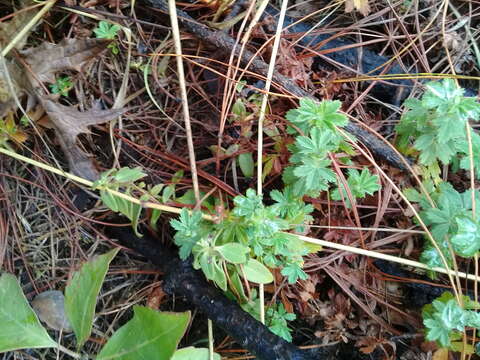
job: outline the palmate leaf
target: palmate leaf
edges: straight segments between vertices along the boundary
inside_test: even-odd
[[[472,327],[476,329],[480,329],[480,314],[471,309],[478,309],[479,304],[471,299],[467,296],[462,296],[463,309],[458,303],[453,294],[449,292],[444,292],[441,296],[436,299],[430,304],[425,305],[422,310],[422,315],[426,329],[426,339],[432,341],[436,341],[439,346],[448,348],[454,351],[461,351],[463,347],[455,342],[462,337],[461,333],[464,331],[465,327]]]
[[[435,341],[442,347],[450,347],[453,340],[457,340],[463,330],[471,318],[468,311],[461,308],[451,293],[445,292],[443,295],[424,307],[422,311],[423,321],[426,328],[426,338],[430,341]]]
[[[439,267],[440,268],[444,268],[445,266],[439,253],[433,245],[429,242],[427,242],[420,256],[420,261],[427,265],[431,268]],[[445,241],[443,241],[439,246],[444,256],[447,261],[448,267],[451,267],[452,263],[450,252]],[[435,273],[429,273],[430,278],[435,278]]]
[[[347,181],[348,187],[351,193],[354,198],[364,198],[367,194],[371,195],[380,189],[379,180],[378,175],[372,175],[366,167],[360,172],[356,169],[349,169],[348,173],[349,175]],[[331,194],[332,199],[339,201],[344,199],[348,207],[351,207],[350,201],[343,183],[340,183],[340,188],[333,190]],[[342,189],[342,192],[339,190]]]
[[[329,159],[312,159],[312,161],[306,161],[301,165],[294,168],[293,174],[298,178],[303,179],[305,188],[302,189],[304,194],[307,194],[311,192],[315,192],[327,190],[329,186],[329,183],[335,182],[336,178],[334,172],[327,166],[330,166],[331,162]]]
[[[0,353],[21,349],[32,348],[38,348],[57,347],[56,342],[52,340],[45,329],[40,323],[35,313],[29,305],[16,278],[12,274],[2,273],[0,277]]]
[[[100,21],[97,28],[94,29],[94,32],[97,38],[103,39],[114,40],[118,32],[121,28],[119,25],[115,24],[110,24],[109,22],[105,21]]]
[[[295,227],[295,231],[302,232],[306,223],[310,221],[313,218],[309,215],[314,209],[311,204],[305,204],[301,197],[295,195],[294,191],[292,186],[286,186],[281,192],[277,190],[272,190],[270,196],[276,203],[270,206],[275,213],[287,220],[289,224],[294,225],[292,224],[299,225]]]
[[[430,109],[436,109],[441,106],[442,106],[447,102],[457,97],[462,97],[464,93],[463,89],[458,87],[453,79],[444,79],[441,81],[433,81],[426,84],[426,88],[427,90],[422,98],[422,102],[424,106]]]
[[[267,309],[266,316],[267,321],[266,322],[269,327],[270,331],[286,340],[286,341],[291,342],[292,340],[291,331],[288,326],[287,321],[292,321],[296,319],[296,315],[293,313],[288,313],[285,309],[283,303],[278,303],[280,304],[275,304]]]
[[[456,220],[458,227],[457,233],[451,238],[451,242],[455,253],[463,257],[473,257],[480,249],[480,227],[477,221],[475,221],[468,217],[457,217]]]
[[[310,136],[297,136],[295,144],[296,148],[296,153],[306,156],[319,157],[324,157],[328,154],[326,153],[335,151],[338,147],[340,139],[336,134],[328,129],[322,130],[316,127],[311,130]]]
[[[233,213],[235,216],[244,217],[252,217],[260,209],[264,208],[261,194],[259,196],[254,189],[248,188],[245,196],[241,195],[236,196],[234,199],[235,209],[234,207]]]
[[[449,164],[456,152],[452,145],[454,144],[446,143],[442,143],[438,142],[437,138],[435,133],[431,132],[419,136],[414,144],[415,148],[420,151],[420,155],[419,159],[421,164],[428,165],[433,165],[438,159],[444,164]]]
[[[305,135],[309,135],[312,128],[327,129],[334,130],[336,126],[342,127],[346,125],[348,121],[346,116],[338,112],[341,106],[341,102],[337,100],[336,101],[326,100],[320,102],[307,98],[302,98],[300,101],[300,106],[296,109],[290,110],[286,115],[286,119],[299,128]],[[297,131],[291,128],[288,132],[294,133]]]
[[[452,79],[445,79],[441,81],[426,83],[426,91],[421,100],[410,99],[405,102],[408,111],[403,115],[399,124],[396,129],[399,135],[398,144],[403,151],[407,151],[410,140],[414,141],[414,148],[420,152],[420,162],[425,165],[432,165],[439,160],[444,164],[450,164],[460,153],[469,154],[465,149],[466,139],[466,133],[465,128],[470,120],[478,121],[480,117],[480,104],[473,98],[464,96],[464,90],[458,87]],[[464,162],[463,167],[467,167]]]
[[[437,192],[431,194],[432,197],[437,206],[436,208],[432,208],[428,202],[422,202],[422,207],[424,208],[420,213],[420,215],[425,222],[430,228],[433,236],[438,242],[443,240],[446,235],[452,235],[456,233],[457,229],[456,217],[467,216],[471,206],[468,202],[468,196],[464,196],[467,194],[461,194],[454,189],[450,183],[441,183],[438,187]]]
[[[303,270],[299,264],[295,263],[290,263],[281,270],[282,275],[287,277],[288,281],[290,284],[294,284],[298,279],[305,280],[309,277],[308,276]]]

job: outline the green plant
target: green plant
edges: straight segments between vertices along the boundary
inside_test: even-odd
[[[163,203],[167,203],[172,198],[180,203],[189,204],[194,204],[192,192],[188,192],[179,198],[175,198],[175,187],[183,176],[183,170],[175,173],[169,185],[159,184],[152,186],[148,186],[143,182],[137,182],[147,176],[139,167],[133,168],[124,167],[119,169],[111,169],[101,174],[99,179],[93,183],[92,188],[100,191],[101,199],[105,206],[115,212],[119,212],[128,218],[132,223],[132,227],[137,235],[141,236],[137,229],[138,225],[138,221],[142,211],[142,205],[133,203],[128,200],[111,193],[108,189],[116,191],[122,190],[126,194],[130,195],[136,193],[142,201],[155,201]],[[161,210],[153,209],[150,218],[150,224],[154,229],[161,214]]]
[[[190,313],[169,313],[156,311],[142,306],[133,306],[134,315],[132,319],[115,331],[96,357],[100,360],[114,359],[152,358],[164,360],[174,359],[179,360],[188,359],[187,355],[197,359],[208,360],[208,349],[196,349],[191,347],[177,350],[179,342],[185,332],[190,319]],[[29,305],[15,277],[10,274],[2,273],[0,277],[0,321],[2,325],[2,335],[0,339],[0,352],[29,348],[41,348],[50,347],[57,348],[75,358],[81,358],[81,355],[63,347],[55,342],[48,334],[39,321],[36,314]],[[65,290],[65,314],[73,329],[77,342],[77,351],[81,349],[90,336],[94,320],[96,301],[109,266],[119,249],[115,249],[86,262],[79,271],[75,271]],[[220,360],[219,356],[214,353],[214,360]]]
[[[470,169],[468,145],[465,126],[469,126],[472,133],[472,140],[475,150],[480,146],[480,138],[468,124],[469,120],[478,121],[480,116],[480,105],[475,98],[464,96],[464,90],[458,87],[453,79],[445,79],[441,81],[427,83],[425,92],[421,99],[407,99],[404,104],[407,109],[396,128],[398,135],[397,144],[400,149],[408,153],[418,152],[420,164],[430,167],[435,167],[439,173],[438,161],[447,165],[460,158],[460,166],[465,169]],[[474,153],[474,161],[478,177],[480,174],[480,156]]]
[[[263,197],[251,189],[233,199],[233,208],[222,210],[222,218],[215,222],[205,221],[199,211],[182,210],[178,219],[172,219],[171,224],[176,231],[174,238],[182,260],[192,256],[194,269],[201,269],[207,278],[243,304],[253,301],[251,291],[247,297],[241,278],[253,283],[268,284],[274,280],[270,269],[278,269],[291,285],[299,280],[305,280],[307,276],[303,269],[303,257],[309,253],[319,251],[320,247],[305,243],[289,231],[305,233],[313,219],[310,214],[314,206],[304,203],[303,196],[317,196],[339,180],[330,166],[332,160],[349,163],[348,155],[353,153],[351,148],[336,129],[345,125],[347,121],[346,116],[339,112],[340,106],[339,101],[324,101],[317,103],[308,99],[302,99],[299,108],[288,112],[287,119],[291,122],[287,132],[295,136],[295,142],[290,148],[292,154],[290,158],[291,165],[284,170],[283,177],[286,186],[281,190],[273,190],[270,194],[272,205],[265,205]],[[175,185],[179,176],[169,186],[157,185],[150,188],[140,181],[146,175],[139,169],[122,168],[105,172],[94,184],[94,188],[100,190],[100,196],[107,207],[128,217],[136,230],[142,207],[111,193],[108,189],[136,195],[142,200],[168,201],[171,197],[180,202],[195,205],[193,191],[188,191],[181,197],[175,197]],[[353,169],[349,171],[348,188],[353,197],[362,198],[379,189],[378,178],[364,169],[361,173]],[[272,307],[269,311],[272,331],[290,340],[287,323],[295,315],[286,313],[282,307]],[[243,104],[236,103],[235,115],[241,123],[250,115]],[[242,170],[246,176],[253,167],[253,161],[247,156]],[[340,189],[332,191],[335,198],[348,189],[340,184]],[[158,218],[159,213],[153,213],[150,220],[153,225]],[[203,205],[212,211],[214,206],[207,200]],[[274,136],[276,132],[271,129]]]
[[[138,167],[133,169],[127,168],[115,169],[111,169],[101,174],[100,178],[94,182],[92,188],[100,191],[101,199],[106,206],[115,212],[119,212],[127,217],[132,223],[132,225],[137,235],[141,236],[138,232],[137,227],[142,208],[139,204],[135,204],[127,200],[117,196],[106,190],[109,189],[117,191],[121,189],[127,194],[131,194],[135,190],[140,190],[145,187],[144,183],[136,185],[133,183],[147,176]],[[144,200],[148,200],[149,196],[143,193],[142,198]],[[155,194],[159,187],[152,189]]]
[[[472,216],[472,195],[471,191],[467,191],[460,193],[454,189],[450,183],[442,182],[429,194],[435,206],[430,203],[427,198],[410,189],[408,195],[411,201],[417,201],[422,209],[419,214],[422,219],[429,229],[435,241],[447,260],[449,266],[452,265],[452,255],[448,248],[450,244],[456,255],[464,257],[473,257],[480,249],[480,240],[478,234],[478,220],[474,220]],[[421,255],[420,260],[431,267],[445,267],[436,249],[430,241],[426,241],[425,248]],[[475,190],[475,200],[478,204],[480,200],[480,192]],[[480,213],[480,209],[476,207],[475,219],[479,219]]]
[[[269,207],[264,206],[261,196],[257,195],[253,189],[248,189],[245,196],[237,196],[234,200],[235,206],[219,224],[203,221],[200,212],[190,213],[184,208],[178,220],[172,220],[171,225],[176,231],[175,242],[180,248],[180,256],[183,260],[192,254],[194,267],[203,271],[208,279],[213,280],[222,290],[227,290],[228,277],[236,274],[256,283],[269,283],[274,279],[266,267],[282,267],[281,272],[293,283],[299,278],[306,278],[306,274],[301,269],[303,262],[302,256],[308,253],[309,249],[295,237],[283,232],[301,224],[290,224],[283,218],[279,216],[280,213],[287,214],[287,210],[276,204]],[[311,207],[304,207],[306,218]],[[303,221],[305,219],[298,216],[297,220]]]
[[[49,86],[53,94],[59,94],[63,96],[67,97],[69,92],[73,87],[73,83],[70,77],[68,76],[64,76],[56,79],[55,83],[50,85]]]
[[[318,103],[310,99],[301,99],[299,108],[289,111],[286,117],[292,125],[286,130],[292,134],[297,134],[295,143],[289,147],[292,154],[289,161],[293,164],[283,171],[283,180],[286,184],[291,186],[295,195],[301,198],[305,195],[312,197],[318,197],[320,192],[328,190],[331,184],[337,181],[336,175],[330,167],[332,162],[331,155],[340,151],[352,154],[352,149],[336,129],[347,125],[347,117],[339,112],[341,104],[339,101],[324,101]]]
[[[454,297],[450,292],[446,292],[431,303],[424,306],[422,313],[426,330],[426,338],[430,341],[436,341],[442,347],[450,348],[458,351],[462,349],[463,345],[461,341],[463,331],[468,327],[480,329],[480,313],[474,311],[480,309],[480,304],[473,301],[467,296],[463,296],[463,309]],[[474,351],[468,351],[471,353]]]
[[[367,194],[372,195],[380,189],[379,180],[378,175],[372,175],[366,167],[360,172],[355,169],[349,169],[348,174],[347,185],[352,197],[358,199],[364,198]],[[351,206],[350,198],[347,195],[347,191],[345,185],[341,182],[339,187],[331,192],[332,199],[338,201],[345,200],[347,207],[350,208]]]
[[[232,108],[232,115],[228,119],[229,123],[240,128],[240,138],[249,139],[253,136],[252,127],[252,122],[253,118],[258,116],[261,104],[261,98],[258,93],[254,93],[245,98],[239,97],[233,105]],[[237,160],[242,174],[247,178],[251,178],[254,174],[255,164],[252,152],[246,152],[238,155],[235,160],[234,167]],[[240,82],[236,88],[237,92],[241,94],[246,83]],[[233,149],[235,153],[239,148],[238,144],[235,144],[225,151],[227,153]]]
[[[229,211],[224,211],[224,217],[217,223],[205,222],[199,212],[189,212],[184,208],[178,220],[172,220],[171,225],[176,231],[174,239],[180,250],[180,256],[184,259],[192,254],[194,267],[202,270],[207,278],[215,282],[220,288],[233,294],[244,307],[252,313],[254,308],[258,311],[257,300],[245,296],[240,277],[255,283],[268,283],[274,280],[268,268],[279,268],[282,275],[292,284],[299,280],[306,279],[307,275],[303,270],[303,257],[310,252],[319,251],[319,247],[310,247],[287,231],[305,232],[313,219],[310,214],[313,210],[313,206],[303,201],[304,195],[316,197],[337,181],[337,176],[330,167],[335,152],[353,153],[350,147],[336,130],[347,123],[346,115],[339,113],[340,101],[324,101],[318,103],[308,99],[301,99],[299,108],[288,112],[287,117],[291,125],[287,131],[295,136],[295,142],[290,148],[292,154],[290,158],[291,165],[284,170],[283,177],[285,184],[284,190],[273,190],[270,194],[273,204],[266,206],[263,201],[263,197],[251,189],[233,199],[234,208]],[[378,178],[365,169],[360,173],[356,170],[350,170],[349,183],[352,196],[361,198],[379,189]],[[294,318],[294,314],[287,314],[282,307],[269,309],[272,320],[271,330],[290,341],[291,339],[286,322]],[[241,121],[251,115],[241,100],[234,105],[233,113],[237,120]],[[343,157],[338,161],[349,161]],[[341,193],[337,190],[334,194]]]
[[[292,341],[291,330],[288,326],[288,321],[292,321],[296,319],[296,315],[293,313],[288,313],[282,303],[274,303],[268,307],[265,316],[265,323],[269,328],[271,332],[281,337],[290,342]],[[257,296],[256,289],[252,291],[251,299],[241,304],[242,309],[250,314],[259,321],[260,319],[259,309],[260,307],[259,300]]]
[[[470,127],[469,120],[478,121],[480,117],[480,105],[475,98],[464,97],[464,90],[458,87],[452,79],[426,83],[426,90],[421,99],[410,99],[405,102],[407,109],[397,127],[398,136],[397,143],[400,149],[409,154],[418,155],[419,163],[424,166],[422,170],[424,190],[423,194],[411,188],[404,191],[408,199],[419,204],[421,210],[418,214],[431,233],[434,243],[428,240],[420,257],[421,261],[431,267],[445,267],[439,249],[450,268],[458,257],[471,258],[479,254],[480,246],[480,236],[479,209],[480,193],[477,189],[458,192],[450,183],[440,180],[440,164],[451,165],[451,170],[455,171],[459,168],[470,170],[471,166],[467,131],[471,133],[471,144],[473,151],[473,164],[476,178],[480,175],[480,158],[478,152],[480,148],[480,136]],[[439,346],[465,353],[473,353],[473,346],[467,346],[460,340],[466,328],[480,329],[480,316],[476,311],[480,307],[468,297],[463,297],[460,302],[449,293],[445,293],[432,303],[424,307],[423,316],[427,339],[437,342]],[[434,272],[429,272],[430,276],[434,276]]]
[[[115,55],[119,53],[119,49],[118,46],[114,40],[117,38],[118,32],[121,28],[121,26],[117,24],[112,24],[106,21],[101,20],[98,24],[97,28],[93,30],[97,38],[101,39],[112,40],[112,41],[108,46],[109,50],[110,48],[112,52]]]

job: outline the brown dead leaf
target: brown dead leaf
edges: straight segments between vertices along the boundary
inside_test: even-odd
[[[111,40],[83,38],[84,39],[65,39],[58,44],[44,43],[37,47],[22,51],[22,55],[25,57],[25,61],[29,64],[32,75],[37,81],[55,83],[55,73],[67,70],[72,70],[81,71],[84,65],[90,60],[98,55],[105,50]]]
[[[303,58],[298,58],[295,50],[287,41],[281,40],[279,50],[279,55],[277,59],[276,66],[276,71],[303,85],[309,85],[311,81],[310,80],[310,70],[313,63],[313,59],[309,57]]]
[[[6,69],[0,65],[0,117],[4,116],[11,110],[15,110],[17,106],[15,97],[19,98],[25,95],[28,95],[27,110],[33,107],[36,103],[36,98],[44,96],[37,81],[55,83],[55,73],[67,70],[75,70],[80,71],[85,65],[90,60],[106,49],[110,40],[98,39],[86,39],[66,39],[58,44],[45,43],[37,47],[26,50],[21,52],[25,62],[31,68],[25,69],[13,60],[6,61]]]
[[[370,12],[369,0],[346,0],[345,5],[345,12],[348,13],[353,12],[351,11],[355,10],[359,11],[362,15],[367,16]]]
[[[71,172],[90,180],[98,179],[98,173],[88,157],[76,143],[78,134],[89,132],[88,126],[102,124],[116,118],[121,114],[123,110],[103,110],[96,108],[85,112],[81,112],[74,108],[58,104],[51,98],[47,97],[39,83],[44,82],[55,83],[55,73],[67,70],[81,71],[88,61],[92,59],[105,50],[110,41],[102,39],[85,39],[65,39],[58,44],[45,43],[39,46],[20,52],[29,68],[24,72],[15,61],[10,61],[7,65],[7,72],[0,70],[0,117],[16,107],[15,96],[19,97],[28,94],[28,109],[34,106],[37,99],[47,114],[55,130],[61,146],[68,160]]]
[[[77,175],[92,181],[98,179],[98,172],[94,167],[87,154],[81,150],[76,141],[78,136],[82,133],[89,133],[88,126],[102,124],[110,121],[118,117],[123,113],[123,109],[119,109],[103,110],[96,108],[83,112],[78,111],[76,108],[59,104],[48,98],[40,98],[40,102],[48,115],[53,126],[60,144],[68,160],[71,172]]]
[[[290,313],[294,313],[295,312],[293,306],[293,305],[288,299],[285,293],[283,292],[280,293],[281,297],[281,300],[283,304],[286,311]]]
[[[161,286],[156,286],[151,292],[148,296],[146,304],[146,306],[150,308],[155,310],[159,310],[160,304],[161,306],[162,301],[167,295],[163,290]]]
[[[24,142],[28,139],[28,135],[18,127],[15,121],[13,112],[9,112],[3,120],[0,120],[0,133],[1,133],[8,138],[20,144]]]
[[[28,82],[21,69],[15,62],[5,60],[5,67],[0,65],[0,117],[4,117],[9,112],[16,109],[17,105],[15,97],[19,98],[27,93],[25,90],[28,86]]]
[[[28,23],[38,12],[40,8],[36,6],[34,9],[21,11],[14,15],[10,21],[2,22],[0,24],[0,47],[3,48],[15,37],[19,31],[25,27]],[[15,48],[19,50],[23,48],[25,45],[30,32],[27,32],[23,37],[23,38],[19,40],[15,46]],[[21,1],[21,5],[20,8],[23,9],[35,4],[32,0],[27,0],[25,1]],[[30,31],[35,29],[33,27]]]
[[[379,343],[379,340],[374,337],[369,336],[365,336],[363,337],[357,341],[355,345],[360,348],[360,351],[365,354],[369,354],[373,352]]]
[[[58,331],[69,332],[73,331],[65,312],[64,303],[64,296],[62,292],[55,290],[51,290],[38,294],[31,303],[32,307],[42,322],[46,323],[51,328]]]

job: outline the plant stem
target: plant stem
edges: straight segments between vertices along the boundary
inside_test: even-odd
[[[303,241],[312,243],[326,247],[344,251],[352,253],[390,261],[404,265],[445,274],[451,274],[454,270],[446,268],[435,267],[431,268],[427,265],[416,261],[403,258],[374,251],[363,249],[322,240],[300,235],[290,233]],[[51,172],[65,177],[71,180],[76,181],[84,185],[91,186],[92,182],[77,176],[58,169],[44,163],[36,161],[7,149],[0,148],[0,152],[16,159],[41,168]],[[177,208],[150,202],[143,202],[133,197],[120,192],[107,189],[113,194],[133,202],[147,208],[159,209],[167,212],[179,214],[182,210]],[[480,281],[476,275],[463,272],[458,272],[458,277],[474,281]],[[205,214],[202,219],[213,221],[215,217]]]
[[[81,359],[82,356],[81,355],[70,350],[64,347],[64,346],[60,344],[59,343],[57,348],[64,353],[75,359]]]

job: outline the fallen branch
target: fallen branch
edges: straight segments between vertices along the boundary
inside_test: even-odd
[[[197,22],[189,15],[181,10],[177,10],[178,18],[183,27],[201,40],[207,42],[223,52],[229,54],[233,52],[236,57],[240,57],[241,63],[244,66],[250,63],[250,70],[263,76],[267,76],[268,65],[252,52],[245,49],[241,53],[241,46],[235,46],[235,40],[223,31],[217,31]],[[349,132],[369,148],[369,150],[386,161],[390,164],[402,170],[406,170],[405,161],[386,141],[360,126],[350,122],[345,128]],[[280,87],[293,96],[315,98],[306,91],[300,87],[291,79],[277,72],[273,76],[273,81],[275,85]],[[157,8],[168,13],[168,8],[166,4],[163,0],[149,0],[153,7]]]

